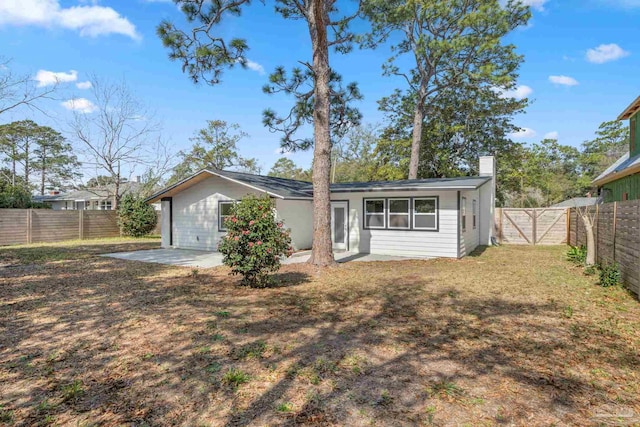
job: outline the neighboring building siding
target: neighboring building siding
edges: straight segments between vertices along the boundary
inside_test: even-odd
[[[466,230],[460,230],[460,241],[459,256],[462,257],[468,255],[479,245],[480,237],[480,196],[479,191],[462,191],[459,197],[466,199]],[[476,228],[473,227],[473,201],[476,200]],[[462,219],[462,206],[461,204],[460,217]],[[462,221],[460,218],[460,227],[462,227]]]
[[[605,202],[623,201],[623,193],[628,193],[628,200],[634,200],[640,198],[640,174],[635,174],[624,177],[620,179],[603,185],[602,189],[605,189]]]
[[[640,112],[636,112],[631,118],[630,121],[630,157],[634,157],[636,155],[640,154]]]
[[[276,205],[277,215],[284,223],[285,227],[291,230],[292,244],[295,250],[309,249],[312,245],[313,227],[313,204],[311,200],[288,200],[276,199]]]
[[[424,191],[422,192],[374,192],[348,193],[334,193],[330,199],[334,201],[343,200],[349,200],[349,251],[354,252],[419,257],[443,257],[458,258],[458,240],[457,229],[458,225],[457,204],[457,191]],[[372,230],[363,228],[363,198],[428,197],[431,196],[439,196],[439,231],[400,230]]]
[[[218,177],[211,177],[173,196],[173,247],[206,250],[216,250],[220,239],[225,233],[218,231],[218,201],[225,200],[237,200],[249,194],[262,194],[249,188]]]
[[[49,202],[50,205],[52,210],[65,210],[67,209],[66,204],[64,201],[56,201],[52,202]]]

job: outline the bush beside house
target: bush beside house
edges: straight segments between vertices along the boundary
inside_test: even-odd
[[[125,194],[120,200],[118,208],[118,225],[123,236],[140,237],[150,234],[157,225],[158,217],[156,212],[152,206],[146,203],[144,199],[130,194]]]
[[[232,269],[232,274],[239,274],[243,276],[242,284],[254,287],[266,287],[269,283],[268,273],[278,271],[281,258],[292,254],[291,239],[289,231],[285,229],[283,223],[276,220],[273,202],[267,197],[248,196],[232,206],[230,215],[226,219],[224,223],[227,233],[221,242],[218,249],[224,255],[223,262]]]

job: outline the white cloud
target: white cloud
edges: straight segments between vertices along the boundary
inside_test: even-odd
[[[631,55],[628,51],[623,50],[619,45],[614,43],[610,44],[602,44],[594,48],[587,51],[586,58],[590,63],[600,64],[616,60]]]
[[[75,98],[62,102],[62,106],[68,110],[75,111],[86,114],[94,112],[97,108],[92,102],[85,98]]]
[[[285,151],[281,148],[277,148],[274,152],[274,154],[279,155],[282,157],[288,157],[292,156],[293,153],[290,151]]]
[[[522,0],[522,3],[529,6],[534,9],[540,11],[544,11],[544,5],[549,1],[547,0]]]
[[[524,127],[519,130],[508,135],[513,139],[521,139],[532,138],[536,136],[538,134],[532,129],[528,128]]]
[[[60,83],[72,82],[77,80],[77,71],[71,69],[68,73],[64,72],[56,72],[44,70],[39,70],[36,75],[34,79],[38,82],[37,86],[41,87],[53,85]]]
[[[89,89],[92,87],[92,83],[89,81],[83,81],[85,82],[80,82],[76,83],[76,87],[79,89],[81,89],[86,90],[84,89]]]
[[[557,140],[559,137],[559,133],[556,131],[552,131],[547,133],[546,133],[543,138],[546,139],[552,139]]]
[[[533,89],[531,87],[525,85],[521,85],[509,90],[503,90],[499,88],[492,89],[496,92],[499,93],[501,98],[514,98],[520,100],[526,98],[533,93]]]
[[[571,86],[575,86],[579,84],[579,82],[575,79],[571,77],[562,75],[555,76],[553,76],[555,75],[549,76],[549,81],[553,83],[558,85]]]
[[[62,7],[58,0],[1,0],[0,5],[0,25],[26,26],[30,25],[48,28],[56,27],[78,31],[81,36],[94,37],[111,34],[121,34],[136,40],[141,39],[134,25],[127,19],[111,8],[97,5],[81,5],[69,7]]]
[[[245,66],[251,70],[258,72],[260,75],[264,75],[265,73],[264,67],[260,64],[256,62],[252,61],[248,59],[245,59]],[[240,60],[237,61],[240,62]]]

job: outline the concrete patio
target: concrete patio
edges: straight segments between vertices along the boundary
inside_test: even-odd
[[[217,252],[182,249],[153,249],[151,250],[145,250],[129,252],[123,252],[104,254],[101,256],[126,260],[146,262],[186,267],[201,268],[210,268],[224,265],[222,264],[223,255]],[[338,263],[351,262],[397,261],[419,258],[411,258],[395,256],[345,252],[337,252],[333,255]],[[304,251],[295,254],[281,263],[286,264],[302,263],[307,261],[311,255],[311,251]]]

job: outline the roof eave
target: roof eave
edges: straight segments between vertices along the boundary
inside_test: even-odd
[[[634,100],[618,117],[617,120],[624,120],[628,119],[640,110],[640,96]]]
[[[372,192],[395,191],[427,191],[434,190],[441,191],[450,190],[454,191],[461,190],[474,190],[479,188],[481,186],[475,186],[435,187],[432,186],[428,187],[382,187],[364,188],[342,189],[335,189],[331,190],[331,193],[338,193],[361,192]]]
[[[206,169],[200,171],[162,190],[145,199],[145,202],[149,204],[157,202],[166,194],[180,186],[185,184],[203,174],[208,174],[212,176],[216,176],[234,183],[244,186],[280,199],[285,199],[285,197],[281,195],[243,182],[229,177],[217,172]]]
[[[621,171],[617,172],[613,172],[599,179],[593,181],[592,185],[599,187],[603,185],[617,180],[636,173],[640,173],[640,162],[639,164],[633,165]]]

